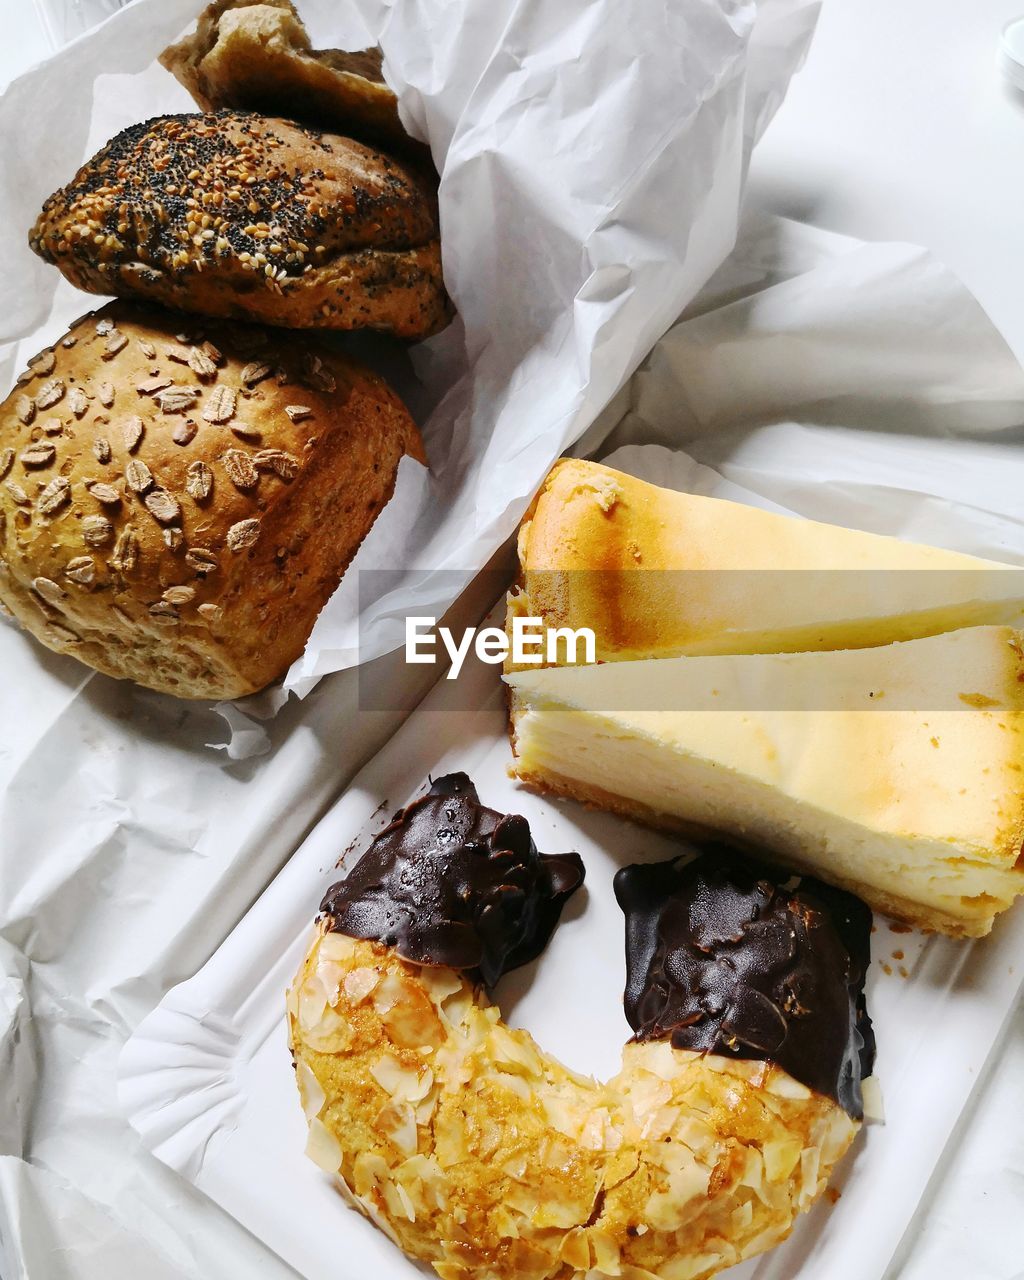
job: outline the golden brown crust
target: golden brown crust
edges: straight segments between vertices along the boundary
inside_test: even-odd
[[[401,402],[375,373],[298,335],[227,323],[203,322],[137,304],[115,302],[76,323],[65,338],[36,358],[0,411],[0,601],[44,644],[111,675],[188,698],[231,698],[253,692],[280,676],[301,653],[314,621],[391,492],[402,454],[423,458],[418,432]]]
[[[521,524],[518,537],[521,593],[510,598],[510,610],[543,618],[547,626],[594,629],[599,661],[725,653],[787,652],[868,647],[979,624],[1017,623],[1024,607],[1024,574],[1010,566],[896,539],[764,511],[743,504],[665,489],[597,463],[565,458],[555,464]]]
[[[309,1153],[325,1171],[337,1175],[348,1198],[411,1256],[430,1263],[443,1280],[564,1280],[576,1274],[619,1276],[627,1280],[700,1280],[780,1242],[823,1189],[859,1127],[832,1101],[797,1083],[775,1065],[674,1050],[666,1040],[626,1045],[621,1072],[605,1085],[569,1072],[522,1031],[505,1027],[496,1008],[455,970],[418,968],[399,959],[393,949],[320,931],[289,994],[289,1032],[310,1133]]]
[[[451,315],[442,280],[435,200],[428,184],[409,167],[350,139],[247,113],[226,111],[215,114],[159,117],[124,130],[79,170],[72,182],[48,199],[30,235],[31,248],[79,287],[91,292],[139,298],[210,316],[256,320],[289,328],[380,329],[404,338],[422,338],[444,327]]]
[[[313,49],[305,27],[290,0],[214,0],[200,16],[195,31],[164,51],[159,61],[181,82],[204,112],[229,107],[297,120],[391,148],[424,150],[406,134],[399,119],[396,96],[383,80],[379,48],[355,52]]]

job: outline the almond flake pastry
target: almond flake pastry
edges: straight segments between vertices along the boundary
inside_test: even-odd
[[[871,1070],[875,1047],[863,996],[872,915],[855,897],[813,881],[787,881],[720,848],[691,860],[624,868],[615,889],[627,918],[626,1012],[634,1029],[619,1074],[605,1084],[574,1073],[544,1052],[526,1031],[507,1028],[486,991],[504,972],[539,955],[584,872],[577,854],[539,855],[525,819],[484,808],[465,773],[438,779],[423,797],[398,813],[348,875],[325,897],[315,939],[288,996],[290,1039],[309,1132],[308,1155],[337,1180],[346,1198],[412,1257],[430,1263],[443,1280],[613,1276],[633,1280],[700,1280],[779,1243],[821,1192],[858,1130],[863,1111],[861,1081]]]

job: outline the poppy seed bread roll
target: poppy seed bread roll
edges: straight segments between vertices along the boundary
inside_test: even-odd
[[[451,316],[442,278],[435,195],[425,179],[398,161],[350,139],[246,112],[226,111],[158,117],[123,130],[81,168],[69,184],[47,199],[30,235],[30,246],[73,284],[89,292],[142,299],[209,316],[247,319],[289,328],[376,329],[414,340],[442,329]]]
[[[377,374],[298,335],[229,323],[190,324],[189,317],[117,301],[76,323],[60,342],[36,358],[0,409],[0,602],[41,642],[110,675],[187,698],[232,698],[254,692],[277,678],[300,655],[317,616],[391,493],[402,455],[423,456],[418,431],[400,401]]]

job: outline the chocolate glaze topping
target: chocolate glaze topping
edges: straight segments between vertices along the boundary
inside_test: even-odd
[[[806,876],[794,888],[785,888],[796,879],[744,858],[725,847],[712,846],[694,860],[624,867],[615,877],[615,893],[626,915],[627,982],[624,998],[626,1016],[638,1040],[669,1037],[675,1047],[774,1062],[803,1084],[836,1100],[852,1117],[862,1117],[861,1080],[871,1072],[876,1044],[862,991],[870,952],[871,911],[857,898]]]
[[[399,955],[413,963],[449,966],[471,972],[490,987],[507,971],[535,959],[546,946],[566,901],[585,879],[579,854],[542,855],[537,851],[526,819],[518,815],[504,815],[480,805],[476,788],[465,773],[456,773],[433,781],[428,793],[399,812],[345,878],[330,888],[321,905],[333,931],[395,947]]]

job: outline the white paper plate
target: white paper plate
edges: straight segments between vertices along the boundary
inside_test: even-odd
[[[194,978],[172,989],[124,1048],[120,1072],[121,1101],[133,1126],[156,1155],[214,1199],[309,1280],[405,1280],[422,1273],[366,1221],[347,1208],[329,1180],[303,1154],[306,1132],[285,1039],[284,993],[308,942],[310,926],[339,856],[363,842],[420,789],[426,777],[460,769],[471,774],[486,805],[524,813],[543,852],[577,848],[587,864],[587,886],[571,902],[550,946],[537,963],[506,978],[498,992],[504,1014],[575,1068],[599,1075],[613,1073],[628,1030],[620,1007],[624,975],[622,918],[612,895],[612,874],[621,863],[667,857],[679,844],[617,818],[525,793],[505,775],[510,751],[497,669],[467,663],[456,687],[443,681],[332,809],[213,958]],[[965,944],[895,932],[877,917],[868,995],[880,1047],[877,1069],[885,1099],[886,1125],[867,1127],[833,1185],[843,1194],[834,1206],[827,1197],[779,1250],[728,1273],[739,1280],[874,1280],[883,1277],[1015,998],[1024,967],[1024,935],[1017,912],[983,942]]]

